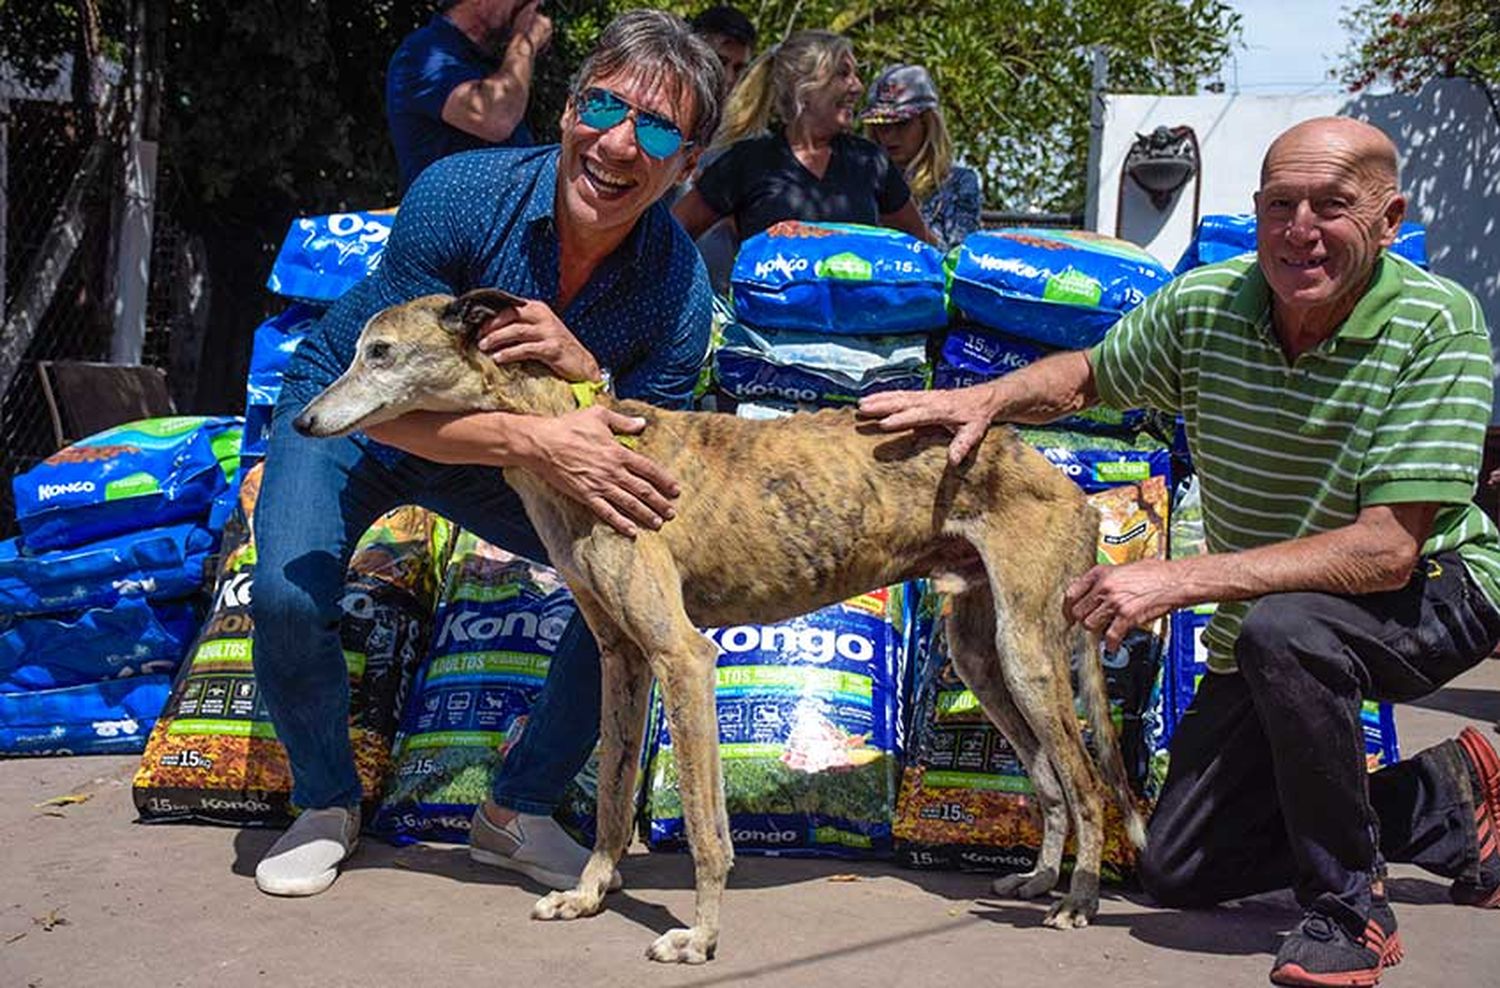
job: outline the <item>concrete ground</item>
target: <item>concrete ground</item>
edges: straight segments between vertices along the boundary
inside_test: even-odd
[[[1151,908],[1132,896],[1110,891],[1094,927],[1066,934],[1039,926],[1045,905],[994,900],[982,876],[918,873],[883,864],[815,863],[741,856],[726,895],[718,959],[703,967],[662,967],[642,954],[655,935],[691,918],[690,864],[687,858],[634,851],[621,866],[626,885],[599,917],[570,923],[537,923],[526,918],[538,888],[468,861],[464,849],[445,846],[394,848],[369,840],[331,891],[309,900],[276,900],[257,893],[250,875],[274,833],[203,826],[136,824],[129,792],[134,758],[0,761],[0,987],[316,986],[454,985],[873,986],[1189,986],[1263,984],[1279,937],[1299,916],[1288,894],[1268,895],[1207,912],[1181,913]],[[1384,977],[1387,986],[1500,986],[1500,913],[1451,906],[1445,883],[1398,866],[1390,883],[1408,952],[1407,962]],[[1500,661],[1490,660],[1422,704],[1398,709],[1402,748],[1408,753],[1455,733],[1464,723],[1500,721]],[[89,794],[88,801],[62,807],[37,807],[51,796]]]

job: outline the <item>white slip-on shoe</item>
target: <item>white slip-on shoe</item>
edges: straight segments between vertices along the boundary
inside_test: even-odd
[[[469,857],[476,862],[521,873],[554,890],[565,891],[575,887],[591,852],[574,841],[551,816],[520,813],[503,826],[490,821],[482,806],[476,809],[471,822]],[[611,876],[609,892],[621,888],[622,880],[617,870]]]
[[[268,894],[282,896],[308,896],[317,894],[328,888],[337,877],[339,864],[351,854],[357,845],[360,828],[360,808],[336,807],[303,811],[268,851],[256,867],[255,878],[257,888]]]

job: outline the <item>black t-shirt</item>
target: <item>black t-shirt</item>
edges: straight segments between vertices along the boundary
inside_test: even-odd
[[[854,135],[842,134],[835,138],[825,175],[819,180],[797,160],[781,131],[736,142],[704,169],[694,185],[709,206],[720,215],[733,215],[741,241],[782,220],[816,221],[879,224],[881,216],[898,211],[911,196],[903,175],[878,145]]]

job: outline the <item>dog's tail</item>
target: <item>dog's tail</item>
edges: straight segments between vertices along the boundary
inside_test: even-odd
[[[1084,630],[1080,625],[1077,644],[1080,649],[1078,669],[1078,690],[1095,743],[1098,766],[1105,782],[1118,804],[1123,815],[1127,837],[1137,850],[1144,849],[1146,841],[1146,825],[1127,775],[1111,710],[1101,660],[1101,641],[1098,635]]]

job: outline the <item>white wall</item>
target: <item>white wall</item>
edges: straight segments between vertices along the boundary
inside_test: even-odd
[[[1500,141],[1500,125],[1481,89],[1465,80],[1447,80],[1428,84],[1417,96],[1394,94],[1353,97],[1339,94],[1298,97],[1209,95],[1185,97],[1106,94],[1099,174],[1089,179],[1099,183],[1099,232],[1119,235],[1143,246],[1170,268],[1176,263],[1192,236],[1193,185],[1186,185],[1162,213],[1155,209],[1144,192],[1128,178],[1120,195],[1120,176],[1124,158],[1137,133],[1146,133],[1158,126],[1193,126],[1200,144],[1202,167],[1199,214],[1250,212],[1262,156],[1274,137],[1294,123],[1315,116],[1335,114],[1364,118],[1384,130],[1395,142],[1401,157],[1403,190],[1408,198],[1408,218],[1426,225],[1428,255],[1433,269],[1476,293],[1495,341],[1500,344]],[[1500,399],[1498,395],[1496,421],[1500,423]],[[1500,345],[1491,345],[1500,359]]]

